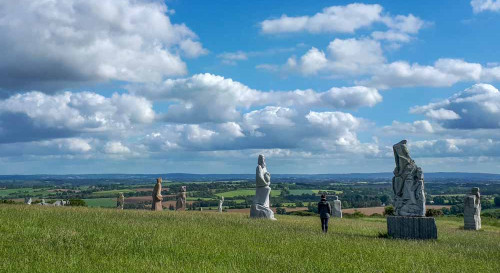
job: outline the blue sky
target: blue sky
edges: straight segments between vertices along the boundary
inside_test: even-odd
[[[23,1],[0,3],[0,48],[4,53],[0,58],[0,174],[67,173],[251,173],[259,153],[265,154],[272,173],[334,173],[391,171],[393,167],[392,144],[407,138],[412,156],[425,172],[458,171],[498,173],[500,150],[500,54],[498,50],[500,22],[500,0],[445,1],[311,1],[165,1]]]

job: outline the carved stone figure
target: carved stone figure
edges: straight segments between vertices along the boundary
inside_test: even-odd
[[[31,205],[32,201],[32,198],[30,197],[26,197],[25,200],[25,204],[30,205]]]
[[[122,192],[120,192],[118,197],[117,200],[117,209],[119,209],[123,210],[124,208],[124,200],[125,200],[124,196]]]
[[[331,216],[335,217],[342,218],[342,215],[341,202],[338,198],[338,196],[335,196],[335,198],[333,202],[333,215]]]
[[[259,155],[258,160],[258,165],[256,169],[256,192],[250,212],[250,217],[255,218],[266,218],[270,219],[275,220],[274,213],[270,207],[269,196],[271,191],[270,184],[270,174],[267,170],[265,159],[264,155]]]
[[[464,202],[464,229],[478,230],[481,229],[481,216],[480,218],[481,208],[480,195],[479,188],[474,187],[469,194],[465,197]]]
[[[218,212],[221,213],[222,213],[223,207],[224,198],[223,195],[219,201]]]
[[[394,176],[392,180],[392,184],[394,193],[394,198],[395,216],[425,216],[425,204],[424,183],[424,179],[422,171],[411,158],[407,146],[406,147],[407,141],[403,139],[402,141],[394,145],[393,148],[396,166],[394,170]]]
[[[161,185],[162,181],[162,178],[157,178],[157,182],[153,190],[152,195],[153,201],[152,206],[152,210],[157,211],[162,211],[162,202],[163,198],[161,194],[162,189]]]
[[[186,186],[181,186],[180,190],[177,196],[176,206],[176,210],[186,210]]]

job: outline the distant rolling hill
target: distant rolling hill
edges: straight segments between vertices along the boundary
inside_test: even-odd
[[[255,174],[201,174],[179,173],[168,173],[164,174],[77,174],[55,175],[48,174],[26,175],[0,175],[0,180],[18,180],[22,181],[33,180],[152,180],[158,177],[161,177],[166,180],[181,181],[216,181],[239,180],[251,180],[255,178]],[[288,180],[300,180],[301,182],[334,180],[343,181],[390,181],[393,175],[391,172],[383,172],[379,173],[359,173],[337,174],[273,174],[272,177],[275,181]],[[500,174],[482,173],[448,172],[438,172],[434,173],[424,173],[426,181],[466,181],[500,182]]]

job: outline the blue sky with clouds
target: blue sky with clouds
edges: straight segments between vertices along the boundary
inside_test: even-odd
[[[458,171],[498,173],[500,152],[500,34],[500,0],[444,1],[313,1],[307,4],[302,1],[141,1],[123,0],[20,1],[0,3],[0,87],[0,174],[67,173],[252,173],[258,154],[265,153],[271,171],[275,173],[331,173],[392,171],[392,144],[408,138],[411,154],[424,171]]]

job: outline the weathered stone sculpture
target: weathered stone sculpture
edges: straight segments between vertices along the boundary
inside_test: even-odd
[[[186,210],[186,186],[181,186],[180,190],[177,196],[176,207],[176,211],[179,210]]]
[[[269,196],[271,191],[270,184],[270,174],[267,170],[265,162],[265,158],[263,155],[259,155],[258,160],[258,165],[256,169],[256,193],[250,212],[250,217],[255,218],[266,218],[276,220],[274,216],[274,212],[271,210],[270,205]]]
[[[152,206],[152,210],[157,211],[162,211],[162,202],[163,198],[161,194],[162,189],[161,185],[162,181],[162,178],[157,178],[157,182],[153,190],[152,195],[153,201]]]
[[[117,209],[119,209],[123,210],[124,208],[124,200],[125,200],[124,196],[122,192],[120,192],[118,197],[117,200]]]
[[[38,202],[37,205],[40,205],[45,206],[52,205],[50,204],[45,202],[45,199],[42,199],[39,204]]]
[[[394,193],[394,197],[395,215],[400,216],[425,216],[425,205],[424,180],[422,171],[411,158],[406,144],[407,140],[403,140],[393,146],[396,165],[394,172],[394,176],[392,180],[392,184]]]
[[[338,198],[338,196],[336,196],[333,202],[333,215],[331,216],[335,217],[342,218],[342,215],[341,202]]]
[[[25,204],[30,205],[31,205],[32,201],[32,198],[30,197],[26,197],[25,200]]]
[[[464,229],[477,230],[481,229],[481,216],[480,218],[481,208],[480,195],[479,188],[475,187],[471,189],[471,193],[465,197],[464,202]]]
[[[222,213],[223,207],[224,198],[223,195],[219,201],[218,212],[221,213]]]
[[[395,216],[387,216],[388,235],[393,238],[418,239],[437,239],[437,229],[434,218],[430,217],[425,217],[425,204],[424,181],[422,170],[415,163],[411,158],[407,146],[407,141],[403,140],[393,146],[396,166],[392,183],[394,194],[394,198]]]

